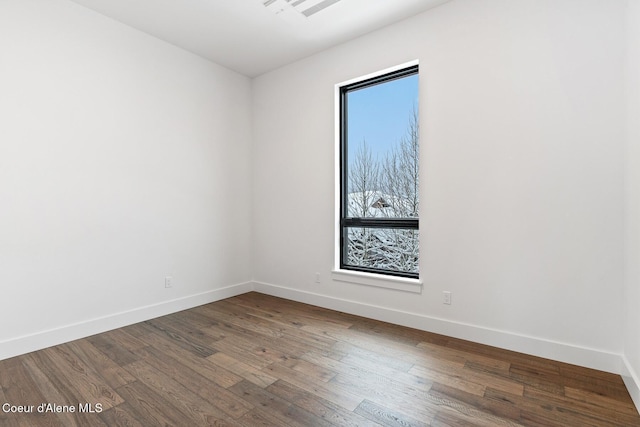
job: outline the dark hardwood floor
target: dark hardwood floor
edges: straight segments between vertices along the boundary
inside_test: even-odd
[[[0,362],[0,404],[9,403],[0,412],[0,426],[194,426],[198,425],[241,426],[500,426],[640,426],[640,418],[619,376],[546,360],[258,294],[250,293]],[[34,413],[20,413],[17,404]]]

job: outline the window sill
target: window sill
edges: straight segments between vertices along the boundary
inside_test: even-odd
[[[414,279],[377,274],[351,271],[347,270],[332,270],[332,279],[335,281],[351,283],[390,289],[407,292],[421,294],[423,282],[419,279]]]

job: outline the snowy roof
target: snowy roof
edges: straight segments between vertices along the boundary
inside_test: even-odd
[[[353,192],[348,194],[348,216],[353,217],[378,218],[404,218],[410,216],[413,210],[410,201],[404,198],[397,197],[378,191],[366,191],[364,192]]]

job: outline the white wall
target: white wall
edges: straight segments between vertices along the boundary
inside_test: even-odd
[[[627,107],[627,142],[625,188],[626,192],[625,219],[625,300],[626,304],[625,331],[625,346],[624,350],[625,368],[623,376],[636,405],[640,409],[640,0],[629,0],[627,16]]]
[[[627,373],[637,386],[640,367],[640,292],[639,181],[640,143],[637,29],[640,25],[638,0],[631,0],[625,34],[626,1],[574,0],[457,0],[406,21],[257,78],[252,81],[64,0],[1,0],[0,9],[0,265],[3,279],[0,318],[0,358],[250,289],[252,273],[259,290],[615,372],[615,357],[624,351]],[[415,58],[421,60],[421,100],[423,209],[421,216],[423,293],[418,295],[332,281],[334,220],[334,84]],[[451,307],[440,304],[442,289],[455,293]],[[174,276],[174,288],[163,289],[165,275]]]
[[[0,273],[0,359],[21,352],[176,309],[211,298],[215,291],[250,281],[250,80],[65,0],[1,0],[0,5]],[[174,277],[174,288],[164,289],[164,276]]]
[[[254,275],[259,290],[395,321],[443,333],[611,371],[618,371],[623,344],[623,222],[625,1],[579,0],[454,0],[431,11],[254,79],[254,174],[253,178],[254,228]],[[422,131],[421,277],[425,284],[421,295],[331,281],[334,255],[334,84],[414,59],[420,59],[420,123]],[[442,305],[442,290],[453,291],[453,305]],[[314,283],[315,272],[321,272],[321,284]]]

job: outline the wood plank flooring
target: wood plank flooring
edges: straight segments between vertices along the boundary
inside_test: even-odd
[[[619,376],[529,356],[254,293],[250,293],[0,362],[0,404],[20,405],[34,413],[0,411],[0,426],[211,426],[481,426],[592,426],[621,427],[640,426],[640,418]],[[37,407],[42,403],[56,405],[47,408],[40,414]]]

